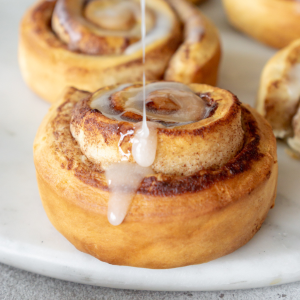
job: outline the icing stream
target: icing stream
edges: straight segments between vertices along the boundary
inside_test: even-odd
[[[163,126],[158,122],[171,123],[171,126],[182,125],[197,121],[205,117],[206,111],[206,103],[189,88],[183,84],[172,82],[159,82],[146,85],[145,69],[143,75],[143,86],[129,88],[130,85],[123,85],[108,92],[104,93],[91,101],[91,108],[100,110],[104,116],[120,121],[124,121],[124,114],[129,112],[143,117],[142,122],[137,123],[135,127],[134,137],[132,139],[132,154],[136,163],[129,163],[124,161],[128,160],[131,153],[124,153],[121,148],[120,144],[126,135],[132,134],[133,132],[122,134],[119,144],[119,148],[123,158],[123,162],[112,164],[106,171],[106,176],[108,183],[110,194],[108,209],[108,220],[113,225],[118,225],[122,223],[126,215],[131,202],[144,177],[153,173],[151,166],[155,162],[157,143],[157,127]],[[145,64],[146,30],[145,15],[145,0],[141,0],[141,28],[143,56],[143,64]],[[113,109],[113,107],[121,103],[123,108],[122,112]],[[147,117],[153,121],[147,123]],[[112,100],[116,102],[112,106]]]

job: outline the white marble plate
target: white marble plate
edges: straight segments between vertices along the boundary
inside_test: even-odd
[[[48,220],[39,199],[32,156],[32,143],[37,129],[49,106],[32,93],[24,84],[19,73],[17,61],[17,37],[18,23],[24,10],[35,0],[24,0],[15,5],[15,1],[0,0],[1,13],[0,24],[1,47],[0,52],[0,94],[1,98],[0,121],[0,250],[0,261],[13,266],[41,274],[70,281],[117,288],[159,290],[182,290],[192,291],[251,288],[291,282],[300,280],[300,162],[291,159],[284,152],[285,144],[278,144],[279,164],[279,174],[278,195],[275,208],[271,210],[262,228],[248,244],[237,251],[225,257],[205,264],[169,270],[152,270],[108,265],[78,251],[54,229]],[[274,50],[269,49],[233,30],[226,22],[219,0],[211,0],[203,5],[203,9],[216,23],[221,30],[224,52],[219,85],[237,94],[241,101],[253,104],[257,90],[261,69]]]

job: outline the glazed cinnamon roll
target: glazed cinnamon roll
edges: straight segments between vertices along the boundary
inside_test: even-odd
[[[261,79],[257,102],[257,109],[269,122],[273,128],[275,136],[279,138],[287,138],[287,141],[290,146],[298,155],[300,158],[300,82],[300,38],[275,54],[268,62],[264,68]]]
[[[103,88],[92,94],[72,88],[50,110],[39,129],[34,144],[34,158],[40,195],[47,214],[53,225],[78,249],[111,264],[148,268],[171,268],[207,262],[232,252],[247,243],[259,229],[269,210],[274,204],[276,194],[277,176],[276,142],[270,126],[256,111],[247,105],[241,104],[237,98],[228,91],[206,85],[196,84],[187,85],[171,82],[153,82],[147,84],[145,92],[148,132],[145,151],[139,151],[141,135],[143,107],[143,90],[140,84],[122,84]]]
[[[279,48],[283,48],[296,39],[300,38],[300,26],[299,22],[300,2],[297,0],[253,0],[223,0],[224,7],[230,22],[234,27],[261,42],[272,47]]]
[[[92,92],[103,86],[142,80],[142,75],[145,68],[147,80],[181,80],[186,83],[201,82],[214,85],[216,83],[220,56],[220,46],[218,33],[214,25],[194,6],[184,0],[152,0],[146,2],[146,62],[143,68],[143,55],[141,38],[140,34],[141,30],[140,5],[139,0],[91,0],[87,1],[79,0],[66,0],[48,1],[37,2],[25,15],[20,26],[19,60],[22,73],[26,82],[39,96],[48,101],[53,102],[61,95],[65,87],[72,86]]]

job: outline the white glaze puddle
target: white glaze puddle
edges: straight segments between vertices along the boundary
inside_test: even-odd
[[[206,103],[187,86],[181,83],[173,82],[154,82],[146,85],[145,90],[141,87],[137,88],[133,88],[128,91],[121,92],[127,100],[124,109],[125,112],[132,112],[142,117],[144,108],[144,96],[146,99],[145,104],[151,102],[153,97],[170,98],[176,105],[180,108],[174,112],[166,114],[159,111],[155,112],[147,109],[147,117],[148,117],[155,121],[171,122],[163,125],[167,127],[182,126],[205,118],[210,113],[210,107],[206,106]],[[111,119],[119,121],[124,121],[123,113],[118,113],[111,108],[110,98],[113,94],[121,91],[131,85],[129,84],[124,84],[115,89],[109,91],[92,100],[91,104],[91,108],[99,110],[102,114]]]

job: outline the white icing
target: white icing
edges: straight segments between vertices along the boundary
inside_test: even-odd
[[[91,101],[91,108],[100,110],[104,116],[117,120],[122,121],[123,112],[118,114],[114,112],[110,105],[110,99],[113,94],[121,91],[121,95],[126,99],[124,107],[125,112],[132,112],[143,116],[143,121],[136,124],[135,129],[134,136],[131,140],[132,144],[132,154],[136,163],[126,163],[124,162],[111,165],[106,171],[106,177],[108,182],[110,194],[108,210],[108,220],[113,225],[117,225],[121,224],[125,217],[133,197],[144,177],[152,173],[150,166],[154,163],[156,155],[157,143],[157,128],[161,124],[147,121],[147,116],[149,116],[154,120],[169,122],[175,122],[180,125],[196,121],[204,117],[206,113],[206,103],[188,87],[184,84],[172,82],[158,82],[146,85],[145,69],[143,72],[143,86],[140,88],[132,88],[126,92],[122,90],[130,85],[125,84],[106,93]],[[146,102],[151,102],[157,98],[169,99],[167,101],[172,101],[176,108],[174,112],[163,113],[159,111],[156,113],[150,111],[146,113]],[[145,49],[148,41],[146,35],[145,10],[145,0],[141,0],[141,22],[142,20],[141,32],[142,38],[140,42],[142,47],[143,55],[143,64],[145,64]],[[122,134],[118,145],[122,157],[122,161],[128,161],[130,156],[130,152],[126,153],[122,150],[120,146],[125,136],[132,135],[133,131],[129,131],[125,134]],[[201,25],[197,27],[192,20],[192,25],[196,26],[196,30],[189,32],[189,38],[193,41],[203,34]],[[152,31],[152,37],[159,38],[161,34],[165,34],[157,21],[157,28]],[[136,51],[138,44],[133,47],[129,47],[126,51]],[[168,23],[166,20],[160,19],[164,22],[164,29]]]
[[[146,37],[145,38],[144,47],[149,45],[163,38],[169,34],[170,34],[172,26],[172,20],[167,16],[159,12],[156,12],[155,17],[156,15],[156,23],[153,29],[147,33]],[[143,43],[141,40],[137,42],[132,44],[128,47],[126,49],[123,54],[129,55],[142,49],[144,49],[143,47]]]
[[[54,11],[58,18],[61,25],[64,29],[69,37],[70,41],[69,39],[68,48],[72,51],[77,50],[78,46],[78,44],[80,41],[82,37],[81,33],[78,31],[74,30],[69,19],[68,14],[64,13],[66,12],[65,3],[64,1],[57,1]]]
[[[147,117],[148,117],[155,121],[172,122],[171,124],[164,124],[170,127],[188,124],[199,120],[205,117],[205,115],[209,112],[204,101],[198,96],[187,86],[181,83],[173,82],[156,82],[146,85],[145,88],[133,88],[128,91],[124,91],[123,94],[127,100],[124,109],[125,112],[132,112],[142,116],[144,107],[144,96],[146,99],[146,103],[152,102],[152,97],[160,96],[171,99],[176,104],[180,107],[180,109],[170,114],[164,114],[147,110]],[[131,84],[124,84],[99,96],[91,102],[91,108],[96,109],[102,112],[102,114],[109,118],[119,121],[124,121],[122,116],[123,112],[119,114],[112,110],[110,106],[110,99],[111,95],[122,90]]]
[[[146,81],[145,68],[143,71],[143,119],[142,124],[138,123],[136,126],[136,131],[134,136],[132,148],[132,153],[136,163],[143,167],[148,167],[152,165],[155,159],[156,154],[157,142],[157,131],[155,126],[148,127],[146,115]],[[146,33],[145,14],[145,0],[141,0],[141,16],[142,24],[141,29],[143,52],[143,64],[145,64],[145,37]]]
[[[106,171],[106,176],[108,183],[110,195],[109,197],[108,212],[108,218],[109,222],[113,225],[120,225],[123,221],[127,213],[129,207],[133,198],[143,179],[147,176],[153,174],[152,168],[146,168],[142,167],[137,164],[133,163],[122,162],[120,163],[112,164]]]
[[[136,4],[132,2],[121,2],[117,4],[117,5],[100,10],[96,10],[95,15],[100,22],[99,25],[105,25],[104,28],[121,28],[120,26],[124,25],[125,24],[130,21],[133,17],[134,16],[136,20],[137,18],[138,13],[139,15],[139,11],[135,8],[137,8]],[[101,23],[101,20],[103,20],[106,22]]]
[[[137,124],[135,134],[132,143],[132,154],[137,164],[124,163],[111,165],[106,172],[106,177],[108,181],[110,194],[108,209],[108,220],[113,225],[118,225],[122,223],[126,215],[132,199],[144,177],[154,172],[149,167],[153,164],[156,155],[157,137],[157,132],[155,124],[148,128],[146,118],[145,100],[146,98],[145,88],[146,84],[145,71],[143,73],[143,122]],[[141,8],[142,24],[141,28],[143,51],[143,63],[145,63],[145,37],[146,33],[145,12],[145,0],[141,0]],[[120,145],[125,136],[133,133],[131,130],[124,135],[122,135],[119,144],[119,148],[123,155],[128,160],[130,153],[125,154],[121,149]]]
[[[201,18],[200,19],[199,15],[195,15],[189,20],[188,21],[185,32],[186,40],[186,42],[191,43],[196,43],[200,41],[201,41],[202,38],[205,32],[205,31]]]
[[[147,122],[147,127],[144,127],[142,122],[137,123],[134,137],[132,140],[132,154],[137,164],[143,167],[150,167],[153,163],[155,159],[156,155],[157,143],[157,130],[158,124],[151,122]]]

